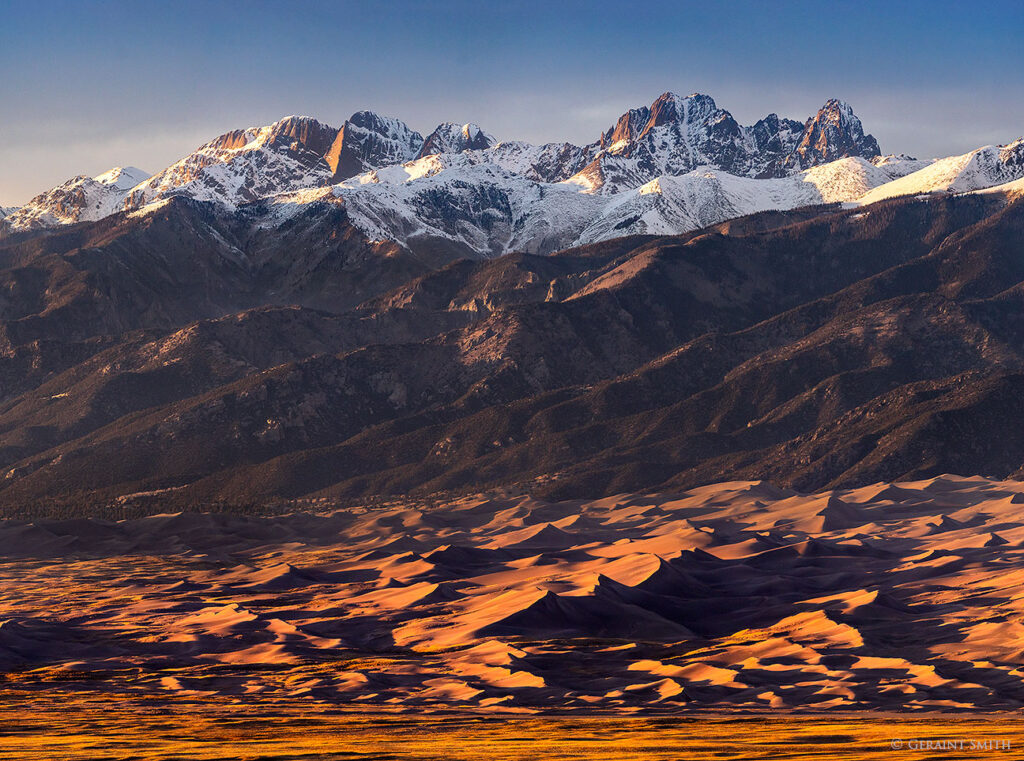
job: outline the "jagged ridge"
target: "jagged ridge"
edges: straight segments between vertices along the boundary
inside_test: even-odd
[[[134,211],[176,195],[217,203],[229,210],[268,200],[279,209],[282,222],[312,201],[342,204],[355,224],[369,240],[391,240],[421,252],[450,247],[452,256],[490,257],[517,250],[539,253],[628,234],[675,234],[757,211],[833,202],[868,201],[904,193],[976,189],[1015,180],[1024,174],[1016,144],[943,160],[922,174],[929,164],[904,157],[884,157],[849,105],[833,98],[804,123],[771,114],[747,128],[705,94],[681,97],[667,91],[647,107],[629,110],[590,145],[555,143],[539,146],[513,141],[500,142],[474,124],[443,123],[425,138],[399,120],[360,110],[337,129],[310,117],[290,116],[271,125],[226,133],[154,176],[128,188],[96,178],[74,178],[0,220],[0,230],[25,230],[96,219],[119,210]]]

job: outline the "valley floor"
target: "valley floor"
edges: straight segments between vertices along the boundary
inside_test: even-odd
[[[714,759],[728,761],[890,758],[911,761],[939,758],[1016,758],[1024,744],[1024,720],[1017,716],[902,716],[871,714],[811,718],[791,715],[728,717],[711,715],[682,718],[587,716],[487,717],[458,714],[439,716],[411,716],[333,711],[319,704],[262,707],[218,701],[163,700],[137,701],[76,700],[66,704],[8,703],[9,694],[0,697],[0,759],[61,759],[65,761],[144,758],[150,761],[218,761],[222,759],[258,759],[262,761],[319,761],[416,759],[420,761],[583,761],[697,761]]]

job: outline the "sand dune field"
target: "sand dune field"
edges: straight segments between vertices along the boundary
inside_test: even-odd
[[[929,480],[802,495],[759,482],[724,483],[679,494],[623,495],[590,502],[547,503],[527,497],[473,497],[441,505],[392,504],[330,512],[258,517],[208,513],[167,514],[117,522],[94,520],[6,522],[0,528],[0,681],[7,728],[37,720],[59,706],[81,705],[79,717],[115,704],[230,709],[260,705],[260,716],[307,710],[311,715],[444,716],[625,718],[814,714],[824,716],[990,712],[1013,716],[1024,704],[1024,483],[945,476]],[[9,729],[0,748],[19,735]]]

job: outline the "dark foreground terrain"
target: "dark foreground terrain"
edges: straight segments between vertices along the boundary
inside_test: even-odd
[[[806,491],[954,472],[1000,477],[1021,475],[1024,450],[1024,200],[979,194],[896,199],[861,209],[818,208],[758,215],[679,237],[621,239],[547,256],[511,255],[491,261],[424,259],[393,244],[369,244],[354,234],[343,207],[311,208],[279,229],[244,224],[247,211],[224,217],[212,206],[177,197],[147,216],[120,215],[54,232],[10,235],[0,243],[0,503],[9,516],[80,514],[99,507],[188,508],[219,501],[234,506],[299,498],[363,499],[369,496],[468,492],[508,485],[550,498],[598,497],[625,491],[678,489],[732,479],[761,479]]]

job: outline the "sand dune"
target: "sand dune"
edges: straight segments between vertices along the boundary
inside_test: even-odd
[[[803,496],[762,482],[729,482],[677,494],[617,496],[589,502],[549,503],[526,497],[470,497],[435,507],[396,505],[262,517],[182,512],[119,522],[85,520],[0,523],[0,668],[19,689],[149,695],[300,697],[384,710],[458,707],[489,712],[687,710],[1003,710],[1024,708],[1024,483],[946,476]]]

